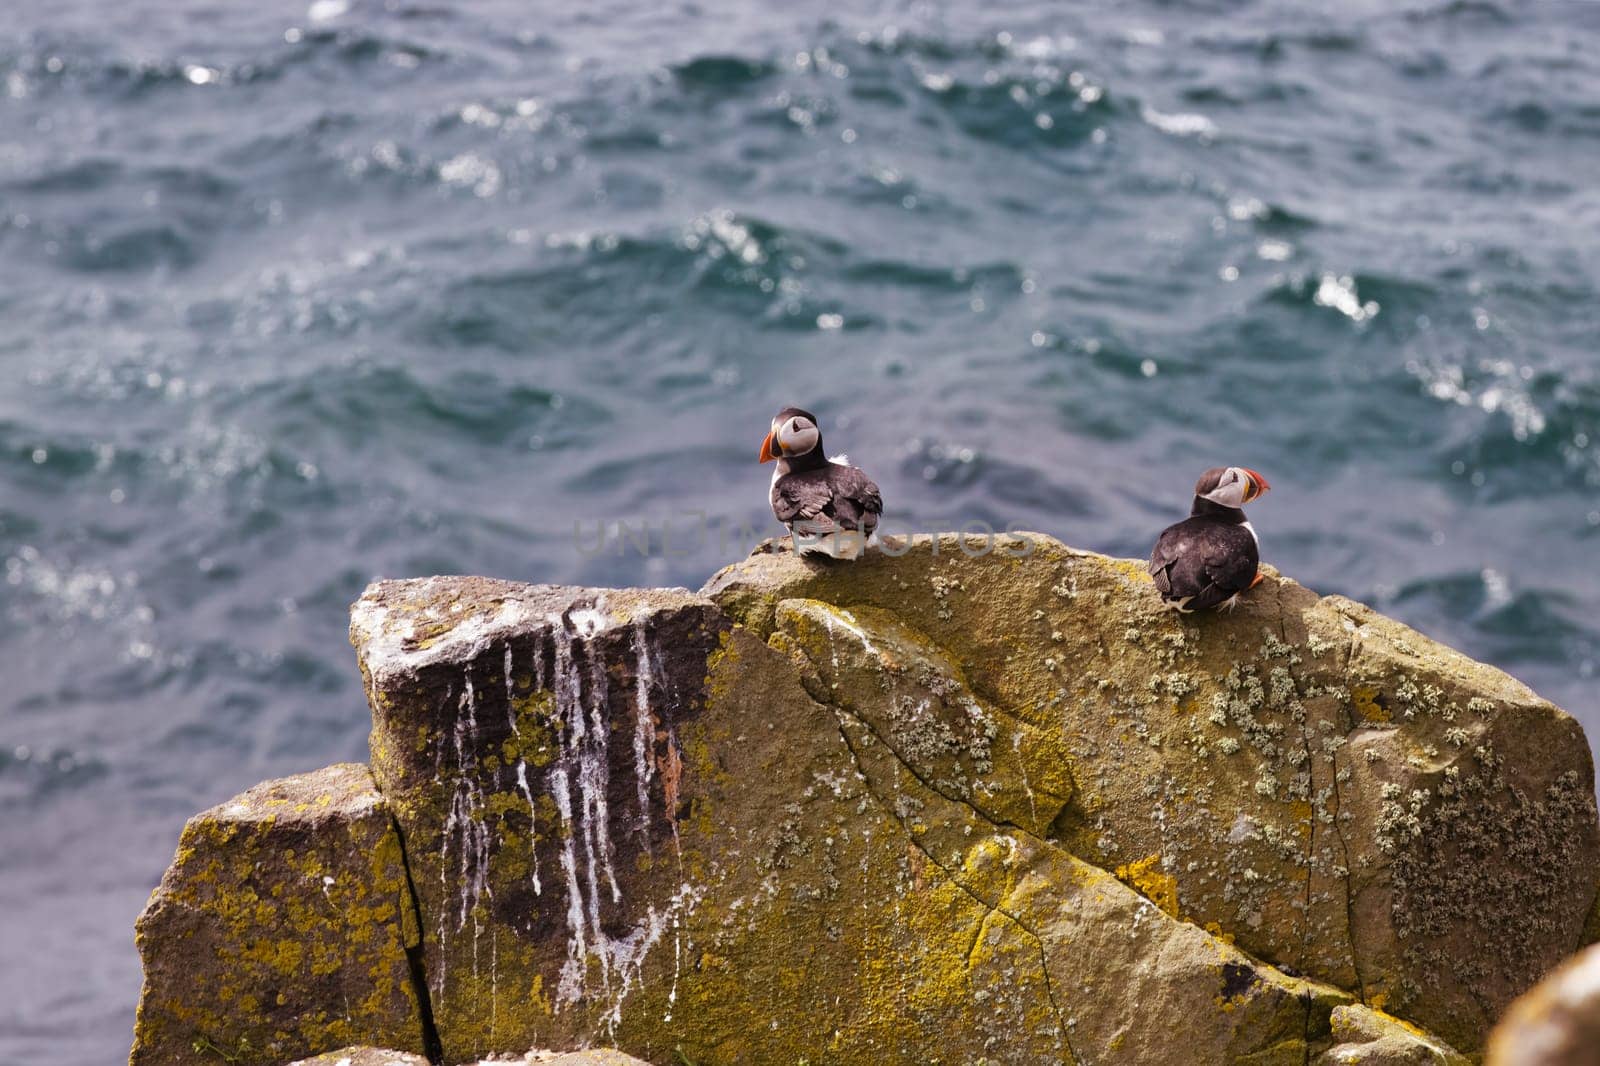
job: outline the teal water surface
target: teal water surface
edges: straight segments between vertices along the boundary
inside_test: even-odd
[[[508,0],[279,3],[22,1],[0,20],[0,802],[0,1061],[103,1065],[126,1055],[140,973],[130,930],[188,815],[264,778],[364,756],[368,715],[345,632],[347,606],[372,577],[472,571],[541,582],[698,584],[738,549],[720,530],[773,532],[757,448],[775,409],[797,402],[881,484],[892,528],[1011,523],[1114,554],[1143,555],[1206,465],[1237,462],[1265,472],[1275,488],[1251,511],[1268,560],[1317,590],[1355,596],[1525,680],[1600,732],[1600,241],[1600,8],[1593,4],[1391,0],[1318,7],[1277,0],[994,5],[870,2],[526,5]],[[717,522],[709,536],[645,556],[587,550],[602,522],[692,527],[691,509]]]

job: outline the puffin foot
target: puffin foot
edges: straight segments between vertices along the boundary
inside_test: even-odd
[[[822,533],[810,533],[803,531],[792,531],[792,540],[795,552],[806,558],[826,558],[842,561],[853,561],[862,555],[867,545],[867,537],[857,530],[837,529]]]

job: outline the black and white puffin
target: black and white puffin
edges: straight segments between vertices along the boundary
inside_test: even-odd
[[[1259,581],[1259,541],[1241,506],[1265,493],[1270,487],[1263,475],[1247,468],[1227,467],[1208,469],[1197,482],[1190,518],[1164,529],[1153,550],[1148,570],[1165,603],[1181,612],[1236,606],[1238,596]]]
[[[797,553],[819,554],[841,559],[858,558],[878,524],[883,506],[878,486],[843,456],[829,460],[824,453],[820,429],[814,415],[795,407],[786,407],[775,416],[760,449],[760,462],[777,461],[769,493],[774,515],[790,530]]]

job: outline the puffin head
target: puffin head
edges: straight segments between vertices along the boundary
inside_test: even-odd
[[[770,431],[762,443],[759,458],[762,463],[774,460],[789,459],[809,454],[821,448],[820,430],[815,416],[804,410],[794,407],[787,407],[778,413],[772,421]]]
[[[1269,490],[1270,486],[1262,475],[1250,469],[1241,467],[1210,468],[1199,479],[1195,488],[1195,496],[1225,507],[1237,509]]]

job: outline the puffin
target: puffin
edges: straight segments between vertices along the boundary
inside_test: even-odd
[[[1218,467],[1207,470],[1197,481],[1190,518],[1166,528],[1155,543],[1148,569],[1165,604],[1183,613],[1209,608],[1235,608],[1239,595],[1259,582],[1259,541],[1241,506],[1265,493],[1270,487],[1263,475],[1244,467]]]
[[[825,457],[819,423],[812,413],[796,407],[784,407],[772,420],[770,430],[760,446],[759,462],[776,461],[770,488],[770,501],[775,517],[789,529],[797,554],[854,560],[861,554],[879,522],[882,506],[879,488],[862,470],[849,464],[847,456]]]

